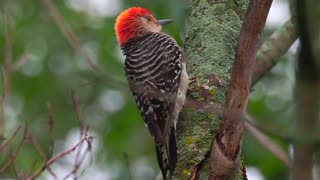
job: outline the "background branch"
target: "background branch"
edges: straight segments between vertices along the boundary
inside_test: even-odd
[[[47,158],[50,158],[52,156],[54,148],[54,115],[51,104],[49,101],[47,104],[48,118],[50,119],[48,120],[49,130],[49,146],[48,150],[49,149]]]
[[[285,142],[289,142],[292,141],[293,137],[289,135],[288,136],[288,132],[282,128],[280,128],[272,124],[265,121],[254,121],[252,117],[251,118],[249,114],[246,114],[245,117],[246,117],[246,121],[252,126],[261,131],[265,134],[266,134],[270,135],[275,136]]]
[[[7,103],[7,99],[9,95],[12,67],[12,48],[10,24],[8,15],[4,12],[3,16],[4,20],[4,42],[4,65],[2,69],[2,78],[3,87],[0,105],[0,143],[1,145],[4,138],[5,115],[5,107]]]
[[[289,158],[286,152],[281,149],[278,145],[267,136],[253,126],[246,120],[244,123],[244,126],[248,131],[262,146],[269,151],[285,164],[288,168],[291,168],[292,166],[291,160]]]
[[[103,80],[105,80],[108,84],[123,87],[127,87],[127,83],[125,81],[118,79],[111,74],[104,71],[103,71],[82,47],[80,43],[72,29],[68,27],[67,23],[65,22],[63,18],[60,14],[58,10],[54,5],[51,0],[42,0],[43,5],[48,11],[49,16],[50,16],[53,21],[58,27],[59,29],[62,33],[64,37],[68,42],[71,47],[84,58],[87,64],[88,64],[92,71],[94,73],[99,77],[101,76]]]
[[[297,40],[298,36],[296,28],[292,19],[290,19],[281,27],[276,30],[268,39],[264,41],[256,55],[256,62],[255,66],[254,71],[252,86],[258,82],[266,73],[270,71],[272,67],[278,63],[281,59],[280,57],[284,55],[288,50],[293,43]]]
[[[21,130],[22,126],[23,125],[19,125],[15,130],[11,137],[4,143],[2,144],[0,144],[0,153],[2,153],[10,146],[12,142],[19,132]]]
[[[319,12],[320,2],[316,0],[303,1],[297,0],[295,2],[298,29],[301,40],[301,47],[298,60],[298,67],[296,71],[296,78],[297,80],[295,90],[296,104],[296,113],[295,130],[294,130],[296,137],[294,143],[294,160],[292,172],[292,180],[305,179],[313,179],[312,173],[313,165],[314,165],[313,160],[316,149],[315,141],[315,137],[319,137],[320,113],[319,115],[320,105],[320,55],[319,50],[320,44],[319,40],[320,24],[319,20],[320,16]]]
[[[20,151],[22,147],[25,142],[27,135],[28,131],[28,127],[27,124],[24,128],[24,130],[23,135],[18,144],[18,145],[14,151],[12,152],[9,151],[9,157],[8,155],[9,159],[8,160],[0,170],[0,174],[2,174],[13,164],[14,164],[15,159],[16,161],[17,156]]]
[[[35,171],[33,175],[27,178],[27,180],[32,180],[38,177],[46,168],[59,159],[69,154],[77,149],[84,141],[91,142],[87,139],[91,137],[87,135],[88,129],[86,129],[79,142],[78,142],[73,146],[72,147],[61,152],[57,154],[45,162],[40,168]]]
[[[130,166],[129,158],[127,153],[125,151],[124,156],[124,158],[126,163],[129,179],[129,180],[133,180],[132,173]]]
[[[47,161],[48,158],[49,160],[48,156],[42,148],[38,141],[37,140],[30,132],[27,132],[27,135],[31,142],[33,146],[37,151],[42,158],[44,162]],[[58,178],[57,176],[53,171],[49,165],[47,166],[46,167],[46,168],[51,175],[57,180]]]
[[[4,143],[0,145],[0,155],[5,156],[6,160],[0,169],[0,173],[1,175],[8,171],[10,167],[13,168],[14,172],[15,178],[20,179],[27,179],[31,180],[36,178],[40,176],[46,169],[54,179],[59,179],[57,175],[54,171],[50,166],[58,160],[76,150],[77,150],[74,167],[66,178],[77,172],[83,163],[89,152],[91,152],[92,146],[92,142],[94,137],[88,135],[88,128],[85,128],[80,134],[80,138],[78,142],[73,146],[53,156],[52,155],[54,147],[54,136],[53,132],[54,124],[54,116],[52,108],[50,103],[48,103],[47,107],[49,119],[49,130],[48,134],[49,138],[49,150],[47,154],[39,143],[37,137],[33,136],[29,129],[27,123],[24,127],[23,134],[16,147],[11,150],[15,140],[22,128],[22,125],[19,125],[8,140]],[[33,168],[30,168],[31,172],[26,173],[15,164],[17,160],[19,153],[24,149],[22,145],[31,144],[37,153],[43,160],[43,164],[36,171],[32,172]],[[80,151],[84,142],[86,142],[87,146],[85,150],[80,153]],[[79,113],[77,114],[79,118],[78,120],[79,130],[82,124]],[[36,167],[36,161],[35,161],[31,167]],[[78,112],[75,110],[76,114]]]

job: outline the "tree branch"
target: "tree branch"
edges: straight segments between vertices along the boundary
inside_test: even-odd
[[[103,79],[105,80],[112,85],[114,85],[122,87],[127,87],[127,83],[119,79],[118,79],[109,73],[103,71],[82,47],[77,38],[75,34],[72,30],[72,29],[68,27],[63,18],[60,14],[58,10],[54,5],[51,0],[42,0],[43,5],[48,11],[49,16],[50,16],[53,21],[58,27],[61,32],[62,32],[63,36],[67,41],[72,48],[81,55],[82,55],[88,65],[95,74],[100,76],[103,75]]]
[[[13,140],[17,135],[21,129],[22,127],[20,124],[16,129],[12,135],[6,142],[7,143],[1,144],[0,145],[0,153],[3,153],[6,149],[12,142]]]
[[[23,137],[21,139],[18,144],[17,148],[11,153],[10,153],[9,157],[10,155],[9,159],[0,170],[0,174],[2,174],[13,164],[16,159],[17,156],[20,151],[22,146],[25,142],[28,130],[28,126],[26,125],[24,129]]]
[[[59,178],[50,166],[52,164],[61,158],[76,150],[78,150],[76,154],[74,167],[68,176],[72,175],[77,173],[83,162],[88,153],[91,152],[93,137],[88,135],[88,128],[86,128],[81,131],[80,138],[77,144],[67,150],[63,151],[52,157],[53,150],[54,146],[54,136],[53,132],[54,120],[54,116],[52,108],[50,103],[48,103],[47,108],[48,108],[49,122],[49,130],[48,134],[49,138],[49,151],[50,152],[46,153],[39,143],[36,137],[32,135],[29,129],[27,123],[24,127],[23,135],[16,148],[12,150],[8,150],[17,137],[22,128],[20,124],[13,134],[5,143],[0,145],[0,152],[5,158],[2,167],[0,167],[0,174],[6,173],[10,167],[13,168],[16,179],[34,179],[39,176],[43,171],[47,170],[55,180]],[[43,165],[34,172],[30,172],[26,173],[16,167],[15,163],[18,155],[22,149],[24,144],[31,144],[38,153],[43,160]],[[85,151],[80,151],[84,141],[88,143]],[[75,111],[79,118],[78,120],[79,128],[80,130],[80,124],[82,124],[79,112]],[[31,162],[31,170],[33,170],[36,165],[36,161],[34,161],[33,166]],[[4,156],[7,152],[8,156]],[[77,105],[80,110],[79,104]]]
[[[54,156],[48,160],[44,162],[44,163],[40,168],[35,171],[33,175],[27,178],[27,180],[32,180],[36,178],[48,167],[53,163],[59,159],[69,154],[77,149],[83,142],[87,141],[89,147],[89,142],[92,142],[89,139],[92,137],[87,135],[88,129],[86,129],[81,138],[79,142],[77,142],[74,146],[59,153]]]
[[[129,176],[129,180],[133,180],[132,173],[130,166],[129,158],[127,153],[125,151],[124,155],[124,159],[126,163],[128,175]]]
[[[54,125],[54,115],[51,104],[49,101],[47,104],[48,117],[49,119],[48,118],[49,132],[49,144],[48,149],[49,149],[48,153],[47,158],[50,158],[52,156],[54,148],[54,129],[53,131]]]
[[[296,28],[294,24],[291,19],[286,22],[283,26],[278,29],[261,45],[259,50],[256,55],[256,62],[255,66],[254,71],[252,86],[258,82],[266,73],[270,71],[271,68],[279,62],[281,58],[280,57],[285,54],[293,43],[297,40],[298,36]]]
[[[259,143],[263,146],[269,151],[276,157],[284,163],[289,168],[293,167],[292,166],[292,163],[288,156],[286,152],[284,151],[274,142],[267,136],[257,129],[251,124],[247,121],[245,121],[244,124],[245,127],[248,131],[257,141]]]
[[[243,119],[241,114],[245,111],[251,86],[253,70],[255,65],[255,57],[259,40],[272,2],[272,0],[251,0],[248,9],[240,34],[239,40],[234,62],[232,68],[231,81],[228,92],[227,98],[220,129],[212,145],[211,156],[209,179],[234,179],[237,173],[239,162],[239,147],[243,132]],[[217,157],[221,155],[224,157]],[[225,167],[222,170],[221,167]]]
[[[230,80],[230,66],[233,61],[238,37],[240,32],[242,21],[248,5],[248,1],[246,0],[241,5],[229,6],[230,1],[193,0],[186,26],[185,53],[187,61],[187,69],[190,78],[194,80],[189,87],[190,89],[185,107],[183,111],[179,116],[177,128],[177,144],[179,152],[179,156],[177,166],[175,172],[175,176],[182,179],[189,179],[192,177],[198,179],[208,179],[208,153],[210,150],[213,136],[217,133],[222,113],[222,108],[225,103],[227,90]]]
[[[272,124],[265,121],[261,121],[257,122],[258,121],[253,121],[251,117],[247,114],[245,115],[246,119],[249,124],[257,129],[258,129],[264,133],[264,134],[268,134],[274,136],[275,136],[285,142],[291,142],[293,138],[292,136],[288,135],[287,131],[283,130],[283,129],[276,126]]]
[[[41,146],[35,137],[29,132],[27,132],[27,135],[31,142],[34,147],[42,158],[44,162],[45,161],[48,159],[49,159],[48,156],[42,148]],[[48,171],[54,178],[56,180],[58,179],[57,175],[54,173],[50,166],[46,166],[46,168]]]
[[[21,56],[17,59],[13,65],[13,70],[16,71],[20,68],[27,62],[28,58],[28,54],[27,52],[23,52]]]
[[[3,14],[4,22],[4,26],[5,30],[4,37],[4,67],[2,68],[3,86],[3,93],[1,97],[0,108],[0,145],[4,139],[4,135],[5,117],[5,108],[7,101],[7,99],[9,95],[12,70],[12,43],[10,25],[9,19],[8,15],[5,13]]]

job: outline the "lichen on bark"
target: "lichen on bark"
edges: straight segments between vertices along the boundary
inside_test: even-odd
[[[209,75],[214,73],[218,76],[222,83],[222,88],[217,89],[216,94],[216,103],[223,103],[225,100],[225,94],[230,78],[230,70],[234,57],[235,52],[234,51],[241,27],[242,21],[241,22],[242,17],[237,14],[234,7],[229,5],[231,3],[223,2],[215,2],[212,6],[205,0],[201,0],[197,1],[193,1],[191,11],[187,21],[186,30],[185,48],[188,65],[188,72],[191,77],[199,76],[202,82]]]
[[[187,19],[186,30],[185,49],[187,61],[187,69],[190,79],[196,79],[196,85],[190,86],[190,90],[188,93],[188,99],[185,107],[179,118],[177,138],[178,140],[178,148],[179,158],[175,173],[176,179],[189,179],[194,169],[205,157],[211,146],[211,141],[218,130],[222,112],[221,108],[224,104],[226,99],[226,94],[230,80],[231,73],[230,69],[234,59],[236,46],[242,23],[248,4],[248,0],[217,0],[213,1],[201,0],[193,0],[191,6],[189,17]],[[198,179],[207,179],[207,169],[208,165],[207,160],[202,164],[201,169],[198,173]]]

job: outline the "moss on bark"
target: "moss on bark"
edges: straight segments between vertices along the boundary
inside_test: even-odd
[[[248,0],[207,0],[193,0],[191,6],[190,14],[187,20],[186,30],[185,49],[187,61],[187,69],[190,79],[196,78],[196,85],[192,87],[188,97],[188,102],[183,112],[181,113],[178,125],[178,136],[177,134],[178,143],[179,159],[176,170],[176,179],[189,179],[192,174],[193,168],[205,159],[205,155],[209,151],[212,139],[218,130],[221,116],[221,110],[215,110],[222,107],[225,103],[227,90],[230,80],[231,73],[230,69],[234,59],[236,47],[242,24],[242,20],[245,14],[248,4]],[[198,179],[207,179],[207,169],[208,165],[206,160],[201,167],[201,169],[198,173]],[[215,76],[214,81],[211,77]],[[212,107],[218,107],[213,110]]]

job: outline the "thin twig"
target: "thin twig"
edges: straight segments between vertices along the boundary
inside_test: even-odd
[[[9,19],[7,15],[8,14],[4,14],[5,20],[5,41],[4,56],[5,54],[4,61],[4,79],[3,92],[3,96],[2,100],[3,106],[6,102],[6,98],[7,98],[9,93],[11,76],[12,66],[12,43],[10,29]]]
[[[36,169],[38,161],[35,159],[34,158],[33,162],[32,162],[30,167],[31,167],[29,172],[25,173],[24,173],[25,175],[23,176],[25,177],[21,179],[26,179],[27,175],[28,173],[28,175],[32,174],[35,169]]]
[[[87,155],[88,152],[91,152],[91,145],[93,137],[92,138],[91,136],[86,139],[87,143],[87,147],[85,151],[84,152],[80,158],[80,154],[79,153],[78,157],[79,155],[78,160],[79,158],[78,162],[75,162],[74,169],[66,176],[62,179],[67,179],[72,175],[74,175],[74,179],[76,179],[76,175],[75,175],[80,168],[80,167],[84,160]],[[84,168],[83,172],[80,173],[80,177],[82,175],[85,170]],[[81,147],[78,148],[78,149],[79,150]],[[91,164],[91,159],[90,162]]]
[[[7,140],[5,144],[1,145],[0,146],[0,153],[4,153],[2,152],[5,151],[6,148],[11,144],[13,140],[17,135],[21,129],[22,127],[22,125],[19,125],[16,129],[12,135],[9,139],[10,140]]]
[[[64,21],[63,19],[54,5],[51,0],[42,0],[43,5],[47,8],[49,14],[52,19],[56,24],[59,28],[63,35],[71,46],[74,49],[78,52],[85,57],[86,61],[90,67],[94,70],[98,69],[97,65],[94,62],[88,54],[84,52],[81,46],[76,37],[72,31],[67,25]]]
[[[44,161],[44,162],[48,159],[47,155],[44,151],[41,146],[38,142],[36,138],[29,132],[28,133],[28,137],[29,137],[32,144],[38,152]],[[46,167],[49,173],[56,179],[58,179],[57,175],[54,173],[50,166],[48,166]]]
[[[13,164],[13,168],[14,176],[16,177],[20,176],[18,174],[16,162],[13,162],[12,166]]]
[[[21,148],[25,141],[27,136],[28,126],[26,125],[24,129],[24,133],[23,136],[20,141],[17,147],[14,152],[10,153],[10,157],[8,161],[5,164],[0,170],[0,174],[4,173],[11,165],[15,160],[17,156],[20,151]]]
[[[12,69],[15,71],[19,69],[27,62],[28,58],[28,54],[27,52],[23,52],[22,54],[13,65]]]
[[[86,129],[83,135],[78,143],[77,143],[72,147],[57,154],[45,162],[39,169],[35,171],[33,175],[27,178],[27,180],[32,180],[39,176],[46,168],[48,166],[49,166],[56,161],[61,158],[69,154],[75,150],[85,141],[89,142],[86,140],[91,137],[87,135],[88,129]]]
[[[84,132],[83,129],[83,125],[81,119],[81,112],[79,103],[74,91],[72,91],[72,106],[77,116],[77,121],[80,128],[80,138]],[[74,166],[74,170],[70,173],[70,175],[73,174],[75,175],[77,171],[78,170],[80,165],[80,161],[79,160],[82,147],[83,144],[81,144],[76,153]],[[69,177],[69,175],[65,177]]]
[[[274,142],[268,137],[264,134],[249,123],[247,122],[249,121],[245,121],[244,124],[244,126],[248,131],[257,141],[258,142],[273,154],[280,160],[290,168],[291,168],[292,164],[292,163],[287,154]]]
[[[12,61],[12,47],[10,25],[9,19],[7,14],[5,12],[3,16],[4,18],[4,23],[5,31],[4,42],[5,40],[4,47],[4,59],[3,78],[3,93],[1,98],[0,111],[0,141],[3,137],[5,121],[5,108],[10,89],[11,73],[12,69],[11,65]]]
[[[291,142],[293,139],[294,138],[287,134],[289,133],[285,131],[278,127],[271,124],[266,121],[254,121],[254,118],[247,114],[245,114],[245,119],[249,124],[257,129],[258,129],[264,133],[270,135],[275,136],[285,142]]]
[[[132,174],[129,161],[128,155],[125,151],[124,156],[124,157],[126,164],[129,178],[129,180],[133,180]]]
[[[64,37],[68,42],[71,47],[77,52],[81,54],[84,58],[86,62],[96,75],[103,76],[103,79],[107,81],[109,84],[123,87],[127,87],[127,83],[115,77],[111,74],[103,71],[99,68],[95,62],[84,49],[83,49],[76,36],[72,29],[68,27],[63,18],[60,14],[58,10],[54,5],[51,0],[42,0],[42,2],[45,8],[47,8],[49,14],[54,23],[56,24],[62,33]]]
[[[49,149],[48,153],[47,158],[50,158],[52,156],[54,148],[54,129],[53,131],[54,125],[54,115],[51,104],[49,101],[47,104],[47,109],[49,118],[48,122],[49,126]]]
[[[79,102],[75,94],[75,92],[73,89],[71,93],[72,97],[72,106],[76,114],[77,118],[77,122],[80,128],[81,134],[81,136],[84,130],[84,127],[81,120],[81,112]]]

